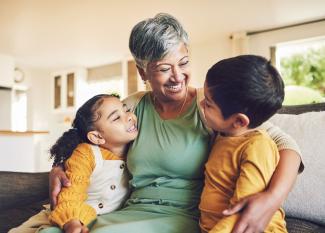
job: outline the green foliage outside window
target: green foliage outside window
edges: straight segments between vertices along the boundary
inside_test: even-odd
[[[301,104],[323,102],[325,101],[325,46],[318,49],[311,49],[306,52],[302,53],[298,53],[293,55],[289,57],[282,58],[280,62],[281,67],[280,70],[286,86],[301,86],[309,88],[314,90],[313,96],[316,96],[311,99],[309,94],[310,92],[305,92],[305,99],[302,95],[301,91],[296,93],[297,101],[288,101],[288,99],[286,104]],[[291,99],[294,94],[291,93]]]

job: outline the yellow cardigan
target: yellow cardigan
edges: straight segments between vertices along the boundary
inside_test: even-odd
[[[91,221],[95,219],[97,215],[95,209],[85,202],[88,196],[87,191],[90,181],[90,177],[95,167],[95,158],[90,145],[86,143],[82,143],[74,150],[70,158],[65,163],[65,169],[67,176],[71,182],[71,186],[62,188],[62,190],[58,196],[58,203],[55,209],[50,213],[49,219],[52,223],[56,224],[62,228],[65,224],[71,220],[80,220],[84,225],[88,225]],[[105,149],[101,148],[100,149],[104,160],[120,160],[122,158]]]

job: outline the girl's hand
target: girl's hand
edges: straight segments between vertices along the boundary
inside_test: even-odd
[[[57,197],[61,190],[62,186],[67,187],[71,185],[71,184],[64,171],[62,167],[58,166],[57,167],[53,167],[49,175],[49,192],[51,208],[53,210],[57,204]]]
[[[223,215],[230,215],[241,212],[241,216],[233,228],[232,233],[258,233],[263,232],[270,221],[275,212],[280,208],[281,203],[275,200],[274,196],[270,192],[264,191],[266,192],[257,193],[243,199],[235,205],[228,209],[223,211]]]
[[[65,233],[89,233],[89,229],[87,227],[83,226],[79,220],[72,220],[68,222],[64,225],[63,229]]]

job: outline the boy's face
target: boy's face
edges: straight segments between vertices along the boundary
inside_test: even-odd
[[[213,101],[210,93],[207,87],[207,85],[205,82],[204,87],[204,91],[205,99],[201,101],[201,105],[204,111],[206,120],[209,127],[216,131],[221,132],[227,134],[232,132],[234,119],[230,116],[228,119],[224,119],[221,110],[217,104]]]

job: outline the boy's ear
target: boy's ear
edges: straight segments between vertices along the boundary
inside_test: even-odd
[[[247,127],[249,125],[250,121],[247,115],[240,113],[236,113],[238,114],[235,114],[233,123],[233,127],[236,129],[242,128],[243,127]]]
[[[145,73],[145,70],[139,66],[137,64],[136,66],[138,71],[140,75],[142,80],[144,81],[148,81],[147,80]]]
[[[96,145],[101,145],[105,143],[105,140],[98,131],[94,130],[95,131],[91,131],[87,133],[87,137],[89,141]]]

